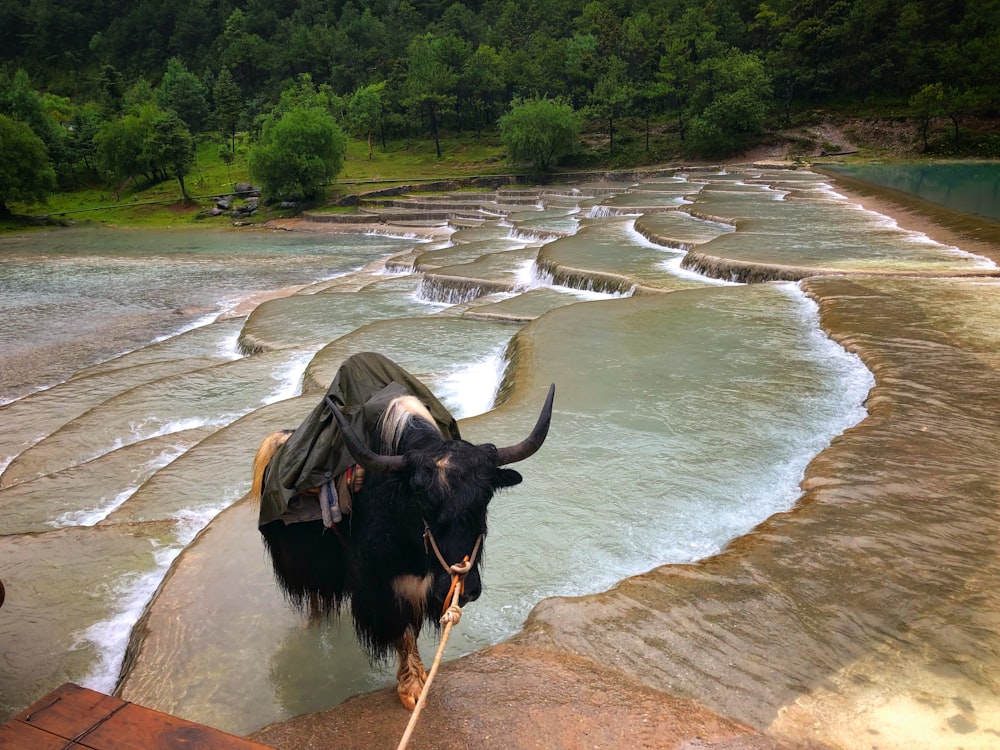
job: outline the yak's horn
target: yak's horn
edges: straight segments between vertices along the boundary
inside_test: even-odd
[[[357,435],[346,418],[328,395],[326,399],[327,405],[331,410],[339,426],[344,443],[351,456],[364,468],[376,472],[392,472],[402,469],[404,465],[404,457],[393,455],[389,456],[378,454],[370,450],[367,446]]]
[[[530,435],[526,439],[515,445],[498,448],[497,466],[514,463],[528,458],[540,449],[547,435],[551,420],[555,388],[554,382],[550,387],[548,394],[536,424]]]

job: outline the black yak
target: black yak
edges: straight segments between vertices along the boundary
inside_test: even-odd
[[[427,677],[417,649],[417,638],[425,620],[437,626],[447,606],[455,566],[469,560],[459,604],[477,599],[481,592],[480,569],[487,526],[487,507],[496,490],[521,483],[521,474],[504,466],[529,457],[541,447],[550,425],[554,390],[552,386],[532,433],[514,446],[474,445],[461,439],[454,419],[422,383],[383,356],[366,352],[345,360],[322,402],[296,430],[273,433],[264,439],[254,460],[252,494],[261,501],[259,527],[280,587],[292,604],[315,615],[337,615],[348,600],[356,635],[373,660],[386,659],[394,648],[399,659],[397,691],[404,706],[413,710]]]

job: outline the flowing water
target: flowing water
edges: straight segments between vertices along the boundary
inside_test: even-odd
[[[311,625],[285,607],[265,565],[252,508],[240,500],[248,488],[250,460],[263,435],[295,424],[312,409],[343,359],[356,351],[379,350],[422,377],[460,419],[464,436],[475,441],[514,442],[531,427],[549,381],[558,384],[553,426],[544,450],[521,466],[526,481],[494,500],[485,555],[485,594],[466,614],[448,646],[449,658],[501,640],[518,631],[530,609],[544,597],[595,592],[656,565],[702,559],[796,500],[805,467],[833,438],[864,418],[871,373],[820,331],[815,305],[792,283],[739,285],[685,271],[681,262],[689,249],[764,263],[833,266],[846,272],[908,269],[980,274],[997,270],[988,260],[931,242],[841,198],[815,173],[752,170],[733,174],[695,172],[632,183],[598,183],[480,198],[482,219],[457,221],[448,240],[419,241],[385,233],[146,231],[81,228],[0,239],[0,341],[5,349],[0,382],[0,576],[8,590],[0,617],[0,718],[5,718],[68,679],[237,733],[333,703],[392,680],[392,670],[367,664],[348,625]]]

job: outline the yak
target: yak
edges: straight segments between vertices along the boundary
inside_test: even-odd
[[[388,659],[393,649],[398,657],[397,691],[403,705],[413,711],[427,676],[417,648],[417,639],[425,620],[437,627],[448,606],[456,569],[464,572],[459,605],[478,599],[482,590],[480,573],[487,530],[487,507],[497,490],[521,483],[522,475],[506,466],[530,457],[542,446],[550,425],[555,386],[551,386],[535,426],[527,438],[513,446],[477,445],[461,440],[455,420],[421,382],[384,356],[368,352],[349,357],[342,365],[323,400],[296,430],[284,430],[265,437],[254,459],[251,495],[260,502],[259,528],[279,586],[292,605],[314,616],[337,616],[347,602],[359,642],[375,662]]]

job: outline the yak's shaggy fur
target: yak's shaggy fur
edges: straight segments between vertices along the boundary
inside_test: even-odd
[[[279,585],[291,603],[313,615],[337,615],[347,601],[358,639],[374,660],[384,660],[394,648],[400,658],[399,691],[403,704],[412,709],[426,676],[416,651],[416,639],[425,621],[438,628],[453,578],[437,558],[424,533],[428,527],[447,565],[456,564],[480,548],[465,580],[461,604],[477,599],[481,592],[482,540],[487,532],[487,508],[496,491],[522,482],[520,473],[502,464],[523,459],[541,446],[551,415],[551,393],[532,437],[516,446],[499,450],[492,444],[475,445],[460,439],[446,440],[425,406],[415,397],[403,396],[393,399],[378,419],[376,433],[360,440],[350,452],[366,469],[363,487],[351,498],[350,513],[328,530],[320,519],[289,523],[279,518],[259,526]],[[259,500],[269,465],[291,433],[287,431],[266,436],[254,460],[252,495]],[[389,469],[377,459],[393,457]],[[312,493],[302,493],[307,503]],[[344,421],[340,429],[351,429]]]

